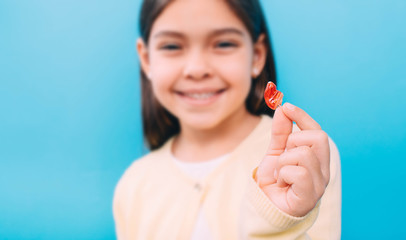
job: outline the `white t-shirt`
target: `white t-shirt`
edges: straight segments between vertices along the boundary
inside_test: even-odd
[[[205,177],[212,171],[222,162],[226,159],[229,154],[227,154],[207,161],[195,163],[185,162],[179,160],[172,156],[176,164],[187,174],[193,178],[197,180],[201,180]],[[209,227],[207,219],[204,214],[201,207],[199,212],[191,238],[191,240],[212,240],[213,238],[212,234]]]

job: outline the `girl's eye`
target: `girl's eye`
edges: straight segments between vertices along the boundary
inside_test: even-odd
[[[180,50],[181,48],[179,45],[175,44],[167,44],[162,46],[158,49],[165,50],[173,51],[176,50]]]
[[[217,48],[226,48],[235,47],[238,45],[234,44],[236,43],[225,41],[221,42],[218,42],[216,45]]]

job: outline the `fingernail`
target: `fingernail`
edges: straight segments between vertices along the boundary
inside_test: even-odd
[[[286,102],[284,105],[284,107],[288,108],[287,109],[292,111],[293,109],[294,111],[295,106],[291,104]]]
[[[275,168],[274,173],[274,179],[277,179],[278,177],[277,170]]]

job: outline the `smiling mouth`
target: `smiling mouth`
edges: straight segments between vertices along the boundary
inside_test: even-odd
[[[195,91],[189,92],[183,92],[177,91],[176,93],[183,97],[195,100],[207,100],[216,97],[225,91],[225,89],[221,89],[216,91],[211,91],[193,92]]]

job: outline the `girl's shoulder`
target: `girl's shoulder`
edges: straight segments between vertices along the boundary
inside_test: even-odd
[[[117,185],[117,189],[121,186],[133,185],[137,183],[141,183],[149,178],[154,175],[161,170],[167,169],[168,165],[170,165],[170,151],[172,139],[170,139],[160,148],[150,152],[143,156],[133,161],[129,167],[125,171],[121,177]]]
[[[170,138],[164,145],[158,149],[154,150],[139,158],[133,161],[129,167],[126,170],[123,176],[144,173],[148,172],[150,170],[159,168],[169,162],[171,154],[170,151],[173,138]]]

